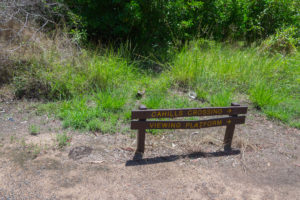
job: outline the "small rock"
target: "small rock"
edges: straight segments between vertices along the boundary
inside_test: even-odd
[[[136,98],[140,99],[141,98],[142,98],[145,93],[145,90],[141,91],[138,91],[136,95]]]
[[[86,157],[90,155],[92,151],[92,148],[84,146],[79,146],[81,147],[76,147],[70,150],[69,155],[68,153],[68,157],[74,160],[78,160],[84,157]]]
[[[197,95],[196,93],[191,91],[190,93],[189,91],[189,97],[192,99],[196,99]]]
[[[15,120],[12,118],[8,118],[8,121],[14,122]]]

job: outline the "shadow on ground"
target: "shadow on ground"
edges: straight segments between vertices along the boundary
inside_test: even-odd
[[[135,154],[132,160],[129,160],[127,161],[125,166],[130,166],[145,165],[156,164],[160,163],[171,162],[181,159],[188,158],[192,159],[203,158],[216,157],[227,156],[236,155],[240,154],[240,150],[233,150],[229,151],[225,151],[209,152],[210,153],[204,152],[195,152],[188,154],[176,155],[162,156],[150,158],[144,158],[143,160],[143,154],[141,153],[135,153]]]

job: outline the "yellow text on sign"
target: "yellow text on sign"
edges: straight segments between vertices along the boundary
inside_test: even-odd
[[[152,128],[163,129],[176,129],[174,128],[180,129],[182,127],[182,123],[178,122],[152,122],[154,123],[150,123],[149,126],[152,130]]]
[[[149,128],[152,129],[178,129],[182,128],[189,129],[195,129],[207,127],[220,126],[222,125],[222,120],[214,120],[210,121],[192,122],[155,122],[149,123]]]
[[[150,115],[154,118],[163,117],[169,118],[167,117],[179,117],[183,116],[183,111],[155,111]]]
[[[186,111],[181,110],[175,111],[177,110],[169,111],[154,111],[151,113],[151,117],[154,118],[163,118],[174,117],[191,116],[197,116],[214,115],[222,115],[223,113],[223,109],[219,108],[220,109],[216,108],[218,109],[198,109],[184,110]],[[226,111],[229,112],[229,111],[230,110]],[[230,111],[231,113],[231,110]]]
[[[185,128],[190,129],[194,129],[208,127],[217,126],[221,126],[222,124],[222,120],[212,120],[214,121],[210,121],[196,122],[188,122],[185,124]]]
[[[202,110],[188,110],[188,116],[196,116],[211,115],[220,115],[224,112],[223,111],[222,109],[204,109]]]

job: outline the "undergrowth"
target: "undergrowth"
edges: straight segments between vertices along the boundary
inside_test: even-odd
[[[172,80],[173,85],[179,85],[180,87],[192,89],[197,92],[199,98],[207,101],[214,106],[224,106],[229,105],[235,95],[239,93],[248,95],[251,101],[257,109],[262,110],[268,117],[281,120],[289,125],[300,128],[300,120],[300,60],[299,53],[285,57],[280,54],[272,55],[268,55],[260,54],[256,48],[235,48],[229,45],[224,45],[213,42],[197,40],[193,42],[178,53],[168,73]]]
[[[198,40],[191,42],[175,53],[173,59],[168,63],[162,65],[162,72],[150,71],[141,67],[141,61],[132,60],[126,46],[113,50],[109,48],[92,51],[82,50],[76,57],[60,60],[57,52],[45,52],[42,56],[32,59],[26,70],[27,75],[23,77],[22,81],[28,82],[35,80],[38,87],[32,87],[36,93],[46,94],[46,98],[52,100],[47,104],[42,105],[39,110],[53,113],[62,120],[65,128],[72,128],[105,133],[128,132],[131,109],[137,109],[139,104],[145,104],[149,109],[162,108],[178,108],[212,106],[229,106],[232,101],[240,102],[239,94],[246,95],[255,107],[263,112],[270,118],[279,120],[294,127],[300,128],[300,64],[299,53],[295,53],[289,56],[261,54],[257,48],[246,48],[204,40]],[[14,82],[17,93],[22,93],[27,84],[20,84],[17,77]],[[196,99],[189,97],[189,93],[196,93]],[[39,91],[47,88],[47,92]]]

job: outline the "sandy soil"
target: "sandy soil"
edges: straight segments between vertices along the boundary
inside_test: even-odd
[[[108,135],[85,133],[69,130],[62,130],[60,121],[43,115],[38,117],[35,112],[37,103],[22,101],[5,101],[0,104],[0,199],[125,199],[222,199],[226,200],[253,199],[300,199],[300,130],[295,129],[267,120],[252,108],[247,116],[246,124],[237,126],[233,143],[234,150],[230,155],[222,153],[222,142],[225,128],[214,128],[184,131],[171,131],[155,136],[147,134],[146,143],[146,151],[142,160],[133,160],[136,143],[134,133]],[[63,149],[58,148],[55,134],[65,132],[72,136],[71,144]],[[35,136],[29,134],[28,127],[32,124],[38,125],[41,133]],[[85,154],[72,154],[79,146],[81,149],[90,148]]]

